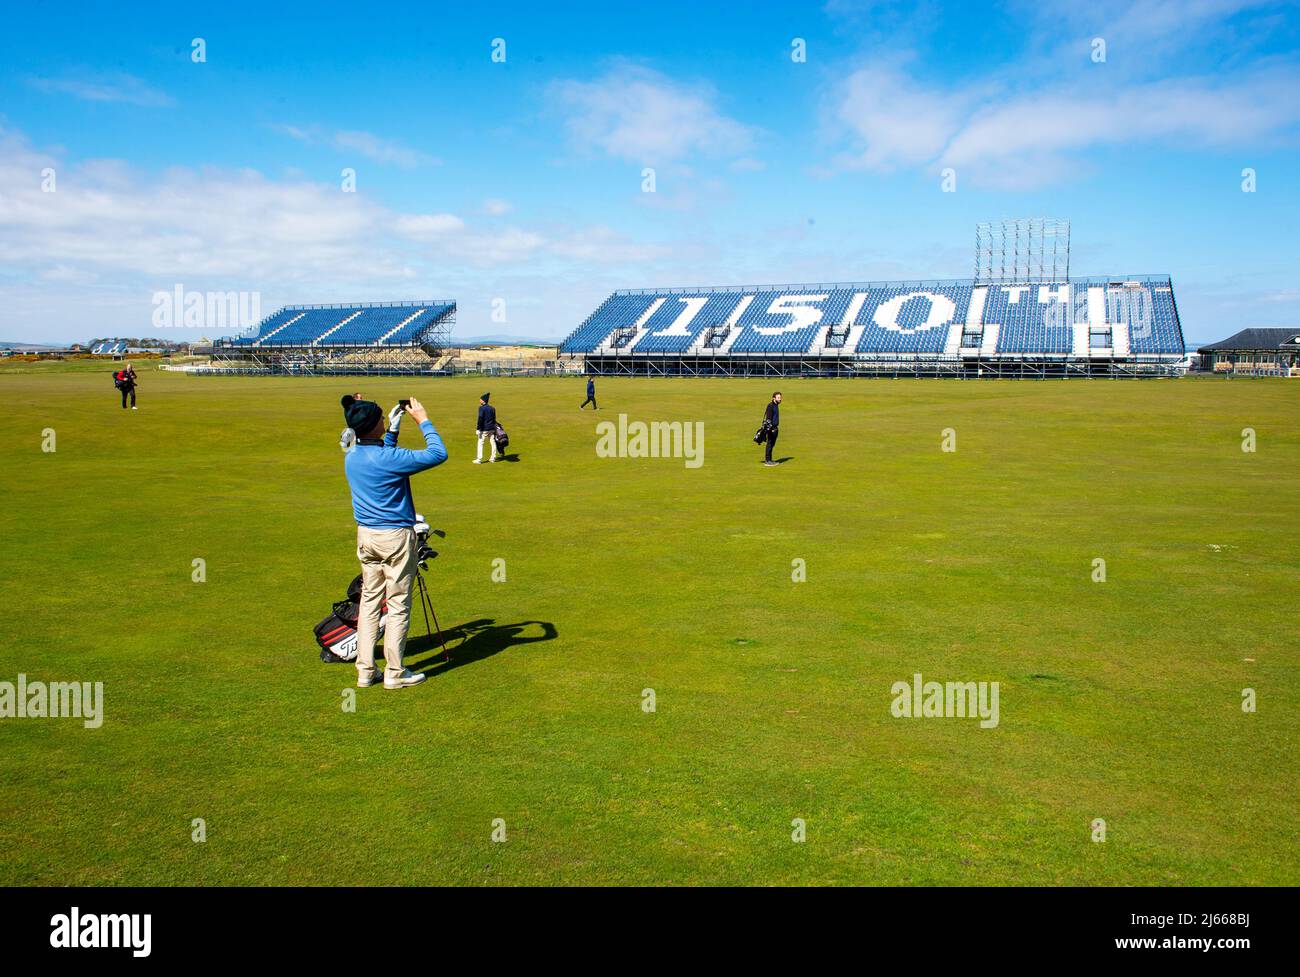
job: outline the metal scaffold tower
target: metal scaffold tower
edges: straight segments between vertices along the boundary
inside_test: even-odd
[[[975,254],[975,284],[1003,282],[1026,283],[1039,282],[1064,282],[1069,276],[1070,224],[1068,220],[1041,218],[1019,218],[977,224]]]

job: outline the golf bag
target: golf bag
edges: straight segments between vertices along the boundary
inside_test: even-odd
[[[359,574],[348,588],[347,599],[334,603],[330,614],[314,627],[315,638],[321,649],[320,658],[324,663],[333,663],[355,661],[358,649],[357,630],[362,579]],[[376,641],[383,636],[386,624],[387,609],[386,601],[381,604],[381,614]]]
[[[113,374],[114,384],[117,389],[122,390],[126,388],[126,379],[123,371],[115,371]]]
[[[768,434],[771,428],[769,421],[765,418],[756,433],[753,439],[754,443],[759,444],[763,444],[767,439]]]
[[[498,451],[503,453],[509,444],[509,439],[508,435],[502,426],[499,423],[495,425],[493,435]]]

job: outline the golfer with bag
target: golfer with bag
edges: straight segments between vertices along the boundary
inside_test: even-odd
[[[480,399],[476,418],[477,456],[472,463],[481,464],[483,460],[483,448],[485,442],[490,442],[491,447],[490,464],[498,459],[498,442],[496,436],[497,425],[495,408],[489,403],[491,393],[483,393]]]
[[[386,689],[398,689],[418,684],[427,678],[403,668],[403,656],[408,630],[411,593],[419,559],[415,530],[416,516],[409,480],[411,475],[440,465],[448,458],[443,442],[420,402],[414,398],[396,405],[385,420],[382,410],[375,402],[345,397],[345,418],[356,439],[346,456],[345,470],[351,491],[357,530],[357,550],[362,570],[362,590],[358,617],[357,686],[363,688],[379,684],[382,678],[375,668],[374,651],[383,602],[387,599],[387,618],[384,639],[385,670],[381,681]],[[405,411],[418,423],[427,445],[423,451],[414,451],[397,447],[401,417]]]
[[[782,394],[777,390],[766,407],[764,419],[755,440],[765,445],[765,456],[764,465],[770,467],[780,464],[773,460],[773,450],[779,434],[780,412],[780,405],[782,401]]]
[[[121,405],[123,409],[127,408],[128,394],[130,399],[130,406],[132,410],[138,409],[136,405],[136,387],[139,379],[130,362],[126,362],[122,370],[118,371],[114,374],[114,382],[121,395]]]

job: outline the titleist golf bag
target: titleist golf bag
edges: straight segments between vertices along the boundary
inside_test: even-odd
[[[348,588],[347,599],[334,603],[330,614],[314,627],[314,635],[321,649],[320,657],[323,662],[332,663],[356,661],[358,647],[357,631],[362,578],[359,574]],[[376,641],[383,637],[387,616],[386,601],[381,604],[381,614]]]

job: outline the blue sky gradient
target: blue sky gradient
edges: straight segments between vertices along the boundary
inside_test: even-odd
[[[0,340],[72,342],[102,334],[181,339],[222,330],[154,329],[152,294],[175,289],[259,292],[263,315],[286,303],[456,297],[459,334],[563,338],[614,288],[970,276],[975,223],[1007,216],[1056,216],[1073,221],[1073,273],[1171,273],[1187,339],[1208,342],[1250,325],[1300,325],[1300,17],[1295,4],[1225,0],[1119,3],[869,3],[817,4],[296,5],[32,4],[11,7],[0,43]],[[343,192],[343,169],[356,170],[356,193]],[[192,39],[203,38],[207,61],[192,60]],[[942,192],[944,170],[955,171],[957,192]],[[505,62],[492,61],[494,38],[505,40]],[[1242,192],[1244,169],[1255,171],[1256,191]],[[806,42],[806,61],[792,60],[795,38]],[[655,170],[655,192],[643,192],[645,168]]]

